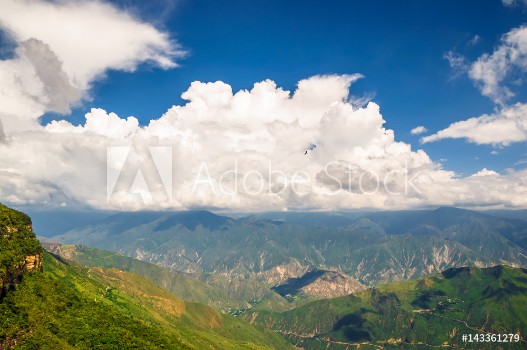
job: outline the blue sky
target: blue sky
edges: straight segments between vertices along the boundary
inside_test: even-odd
[[[132,11],[172,34],[189,53],[177,69],[163,70],[145,65],[133,73],[109,71],[106,78],[96,83],[91,95],[93,99],[74,110],[69,120],[83,122],[85,113],[95,106],[114,112],[123,117],[133,115],[143,123],[160,116],[172,105],[184,103],[180,96],[194,80],[206,82],[220,80],[231,85],[234,91],[251,88],[254,82],[270,79],[291,92],[299,80],[318,74],[362,73],[366,77],[352,86],[351,94],[359,97],[373,95],[373,100],[379,104],[388,127],[395,131],[397,139],[410,143],[415,148],[422,148],[436,161],[443,159],[448,168],[467,175],[486,167],[499,171],[510,167],[527,156],[524,142],[498,149],[499,155],[491,155],[492,146],[472,144],[462,139],[448,140],[423,145],[409,131],[417,125],[425,125],[431,132],[443,129],[453,122],[492,112],[494,104],[479,92],[466,74],[453,79],[454,73],[443,56],[449,49],[464,55],[471,61],[486,52],[491,52],[503,34],[527,21],[527,11],[520,5],[508,7],[497,1],[435,1],[304,1],[300,3],[292,1],[199,1],[181,0],[176,4],[159,1],[144,8],[141,1],[117,1],[118,5]],[[517,87],[517,101],[525,97],[525,87]],[[56,114],[50,114],[43,121],[59,118]],[[475,43],[471,42],[476,35],[479,39]]]
[[[117,210],[213,208],[239,211],[298,210],[396,209],[450,205],[471,208],[527,208],[527,85],[527,0],[443,1],[286,1],[118,0],[0,1],[0,201],[14,205],[57,207],[83,207]],[[202,182],[204,163],[208,181]],[[239,165],[241,171],[225,177]],[[278,170],[283,179],[271,177]]]

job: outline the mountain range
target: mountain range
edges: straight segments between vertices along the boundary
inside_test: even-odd
[[[338,283],[325,283],[318,287],[308,288],[288,297],[283,291],[298,280],[308,280],[310,275],[316,275],[323,271],[328,271],[355,285],[373,286],[389,282],[416,278],[443,271],[451,267],[470,266],[486,267],[501,264],[527,268],[527,221],[454,208],[440,208],[434,210],[354,213],[270,213],[232,218],[202,210],[171,213],[157,212],[116,214],[53,237],[49,241],[71,244],[79,244],[111,251],[160,266],[174,272],[186,274],[226,293],[231,300],[244,301],[244,308],[268,308],[280,311],[325,296],[340,296],[329,291],[337,287]],[[344,287],[341,295],[348,293]]]
[[[44,248],[48,251],[63,258],[74,261],[86,266],[114,268],[135,273],[149,280],[160,287],[168,290],[176,296],[187,301],[207,304],[226,313],[237,314],[244,310],[253,308],[255,303],[252,298],[255,293],[262,293],[264,301],[258,304],[259,308],[279,310],[289,309],[309,301],[345,295],[363,290],[366,287],[348,276],[336,271],[313,270],[307,271],[299,271],[300,277],[288,279],[281,284],[272,284],[274,280],[281,281],[279,266],[276,270],[274,275],[268,272],[266,280],[271,284],[264,284],[263,280],[255,281],[256,285],[238,285],[243,290],[238,293],[233,293],[233,288],[224,277],[207,274],[194,274],[171,271],[153,264],[127,257],[117,253],[84,246],[52,243],[43,243]],[[274,285],[269,290],[268,285]]]
[[[439,274],[434,274],[418,279],[392,283],[371,288],[352,290],[345,296],[334,298],[323,294],[315,301],[282,312],[272,311],[263,307],[246,309],[236,314],[239,318],[274,331],[299,348],[308,349],[376,349],[381,348],[426,349],[436,347],[478,349],[523,349],[527,343],[519,340],[508,344],[463,343],[462,334],[518,334],[519,338],[527,329],[527,316],[524,306],[527,301],[527,270],[499,265],[487,268],[466,267],[449,269]],[[47,249],[92,266],[118,266],[131,271],[137,271],[157,285],[171,281],[167,287],[179,297],[180,293],[185,301],[195,296],[214,299],[218,294],[210,294],[211,286],[185,283],[178,274],[148,263],[143,262],[106,251],[79,246],[52,244],[43,244]],[[271,289],[288,299],[301,297],[302,291],[323,279],[341,279],[338,273],[326,271],[315,270]],[[347,281],[343,279],[335,284],[346,287]],[[200,290],[210,291],[208,296]]]

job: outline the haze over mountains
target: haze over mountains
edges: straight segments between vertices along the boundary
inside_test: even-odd
[[[471,263],[483,265],[502,263],[521,266],[527,264],[527,221],[504,218],[456,208],[440,208],[435,210],[391,212],[377,212],[362,214],[299,214],[283,215],[280,221],[263,217],[251,216],[235,219],[205,211],[191,211],[171,213],[148,212],[144,213],[119,213],[53,237],[49,240],[62,243],[79,244],[120,252],[126,255],[184,272],[213,273],[234,271],[254,273],[260,273],[282,265],[297,264],[316,267],[338,269],[366,283],[376,284],[397,278],[401,279],[421,276],[425,273],[439,272],[456,264]]]

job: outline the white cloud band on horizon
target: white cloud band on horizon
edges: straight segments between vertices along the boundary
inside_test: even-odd
[[[66,121],[53,122],[44,127],[11,133],[9,142],[0,146],[3,155],[0,159],[0,198],[15,204],[45,204],[79,203],[102,209],[132,210],[179,209],[202,207],[254,211],[300,209],[334,210],[367,208],[396,209],[441,205],[527,207],[527,183],[525,171],[511,171],[503,175],[486,170],[478,176],[460,177],[431,160],[423,150],[413,151],[410,145],[396,140],[393,131],[383,127],[385,122],[378,105],[372,102],[362,108],[353,107],[349,101],[349,87],[360,75],[314,77],[300,81],[294,94],[284,90],[269,80],[256,83],[252,89],[233,92],[230,86],[222,82],[209,83],[195,82],[182,95],[189,103],[174,106],[159,118],[142,127],[134,117],[124,119],[100,109],[94,109],[86,115],[86,124],[75,126]],[[137,151],[135,156],[128,159],[119,184],[107,203],[106,183],[107,149],[116,146],[128,146]],[[170,147],[172,158],[171,198],[167,198],[146,151],[152,148]],[[145,204],[130,188],[136,181],[137,169],[141,169],[153,200]],[[281,187],[279,172],[290,180],[301,173],[300,191]],[[196,191],[195,180],[205,173],[212,182],[199,185]],[[245,182],[250,191],[241,190],[232,192],[237,182]],[[380,181],[387,180],[387,187],[375,190],[375,175]],[[225,176],[236,166],[240,177]],[[407,177],[411,179],[413,187],[405,191]],[[342,184],[344,190],[333,191],[337,183]],[[266,190],[256,193],[261,184]],[[121,166],[110,162],[109,168]]]

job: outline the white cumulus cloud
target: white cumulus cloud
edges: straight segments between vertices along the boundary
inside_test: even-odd
[[[181,54],[173,44],[166,33],[161,32],[149,24],[141,21],[107,3],[96,1],[77,1],[69,0],[54,2],[39,0],[2,0],[2,10],[0,14],[0,25],[11,34],[17,42],[23,42],[32,38],[36,38],[47,44],[62,62],[64,71],[79,87],[85,87],[94,78],[108,69],[113,69],[133,71],[139,62],[150,61],[164,68],[175,67],[173,57]]]
[[[505,107],[492,114],[488,114],[453,123],[445,129],[441,130],[433,135],[426,136],[421,139],[423,143],[432,142],[447,138],[462,138],[477,144],[488,144],[506,146],[512,143],[526,141],[527,139],[527,104],[522,103],[518,103],[509,107]]]
[[[428,131],[427,128],[421,125],[422,126],[418,126],[412,129],[410,132],[413,135],[418,135],[424,133]]]
[[[496,172],[495,171],[484,168],[483,169],[476,173],[472,175],[472,177],[476,177],[491,176],[498,176],[500,175]]]
[[[527,141],[527,104],[523,103],[510,104],[508,100],[515,95],[508,84],[515,74],[527,72],[527,26],[521,26],[510,31],[501,38],[500,44],[491,54],[485,53],[474,62],[468,65],[466,58],[451,51],[445,55],[456,75],[468,71],[468,75],[476,84],[483,95],[492,99],[497,106],[494,112],[453,123],[446,128],[421,139],[423,143],[432,142],[448,138],[466,139],[471,142],[478,144],[488,144],[500,146],[505,146],[518,142]]]
[[[506,83],[506,79],[510,77],[515,71],[519,71],[523,72],[527,71],[527,26],[522,26],[512,30],[504,35],[501,40],[501,44],[490,54],[485,54],[478,58],[471,66],[469,72],[469,77],[474,80],[481,90],[482,94],[489,97],[498,104],[503,104],[515,94],[513,92]]]

